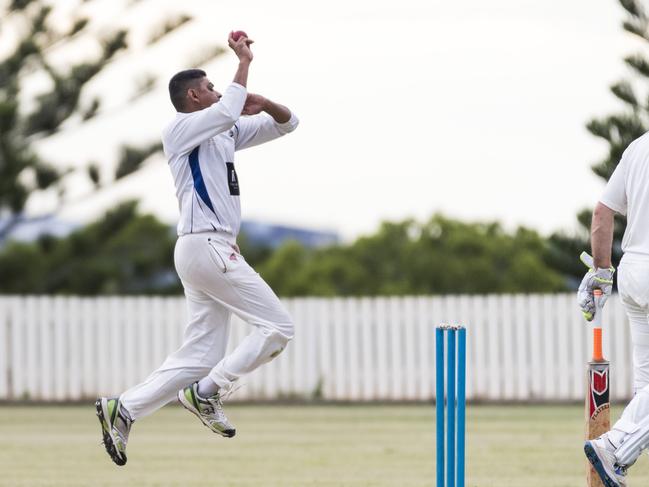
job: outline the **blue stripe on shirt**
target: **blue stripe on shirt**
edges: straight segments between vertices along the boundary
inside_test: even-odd
[[[212,211],[216,215],[215,211],[206,188],[200,167],[198,155],[199,151],[199,147],[195,147],[189,155],[189,162],[194,182],[194,187],[199,196],[203,201]]]

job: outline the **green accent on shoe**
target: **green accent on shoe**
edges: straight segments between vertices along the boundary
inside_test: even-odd
[[[196,382],[190,386],[188,386],[179,391],[178,397],[182,406],[194,415],[198,417],[203,424],[213,432],[229,438],[233,437],[236,431],[234,426],[228,420],[223,411],[219,393],[207,398],[203,398],[198,394]]]
[[[107,402],[107,405],[111,424],[114,424],[117,412],[117,401],[113,399],[109,399]]]
[[[127,460],[125,451],[126,447],[126,440],[120,436],[123,434],[127,437],[132,421],[125,422],[126,429],[125,433],[120,433],[115,424],[115,420],[119,421],[122,417],[118,412],[120,408],[118,400],[113,400],[105,398],[100,398],[95,402],[96,413],[101,425],[102,431],[102,441],[108,454],[114,463],[120,466],[125,465]],[[109,424],[110,418],[106,417],[110,413],[113,418],[112,424]]]
[[[193,389],[193,385],[187,387],[184,392],[185,393],[185,397],[193,404],[196,410],[200,412],[198,401],[194,393]]]

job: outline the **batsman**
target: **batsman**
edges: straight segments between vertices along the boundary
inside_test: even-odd
[[[600,311],[612,289],[614,269],[611,260],[615,212],[626,216],[627,224],[622,243],[623,256],[619,266],[618,281],[618,291],[629,321],[633,346],[634,384],[634,397],[624,410],[621,417],[610,430],[595,439],[586,441],[584,448],[586,456],[604,485],[608,487],[621,487],[627,485],[627,475],[630,468],[649,445],[649,132],[629,144],[594,210],[591,227],[591,243],[593,259],[581,259],[590,267],[581,283],[578,293],[578,303],[586,319],[591,322]],[[601,290],[600,306],[596,306],[595,297],[596,290]]]

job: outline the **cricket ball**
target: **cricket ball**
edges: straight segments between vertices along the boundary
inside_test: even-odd
[[[240,30],[236,31],[235,30],[232,34],[232,37],[235,42],[239,40],[241,37],[245,37],[247,38],[248,36],[244,31]]]

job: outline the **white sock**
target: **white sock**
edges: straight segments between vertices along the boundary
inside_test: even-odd
[[[198,382],[198,393],[201,397],[206,398],[213,396],[219,391],[219,387],[208,375]]]

